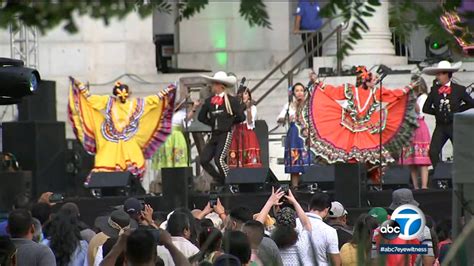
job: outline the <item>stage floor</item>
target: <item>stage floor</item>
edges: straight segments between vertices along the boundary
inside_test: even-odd
[[[414,199],[420,203],[420,207],[425,214],[430,216],[437,220],[443,219],[451,216],[452,204],[452,190],[414,190]],[[115,207],[122,205],[127,197],[119,196],[114,197],[94,198],[68,198],[65,202],[75,202],[79,207],[81,214],[81,219],[86,223],[92,226],[96,217],[107,214]],[[256,193],[247,193],[225,194],[220,197],[223,204],[227,209],[237,206],[246,206],[256,213],[262,208],[271,193],[268,192],[260,192]],[[366,212],[372,207],[388,207],[391,202],[391,196],[392,190],[384,190],[382,191],[374,191],[368,192],[367,197],[371,207],[359,208],[347,208],[349,215],[349,222],[352,223],[361,213]],[[169,212],[173,207],[168,205],[162,196],[141,196],[136,198],[142,199],[153,207],[155,211],[162,211]],[[191,194],[189,197],[189,209],[199,208],[202,209],[209,200],[209,195],[205,194]],[[301,203],[309,203],[311,198],[312,194],[308,193],[297,193],[296,196]]]

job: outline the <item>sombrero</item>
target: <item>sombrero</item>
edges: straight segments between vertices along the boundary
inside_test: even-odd
[[[443,60],[444,61],[440,61],[437,65],[429,67],[427,67],[423,69],[423,73],[429,75],[436,75],[437,73],[444,72],[457,72],[461,66],[463,62],[459,62],[451,64],[449,61]]]
[[[234,76],[228,75],[226,72],[222,71],[218,71],[211,77],[212,76],[200,75],[204,78],[209,82],[211,83],[214,82],[221,83],[227,86],[234,86],[237,81],[237,78]]]

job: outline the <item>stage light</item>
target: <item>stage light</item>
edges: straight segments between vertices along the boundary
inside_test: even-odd
[[[0,58],[0,104],[12,104],[12,102],[18,102],[22,97],[33,94],[37,90],[39,86],[40,79],[40,75],[38,71],[34,69],[28,68],[23,66],[23,62],[19,60],[4,58]]]
[[[449,59],[450,55],[451,57],[451,52],[448,45],[445,41],[441,41],[436,38],[433,36],[429,36],[425,39],[426,49],[426,56],[428,60],[444,60]]]

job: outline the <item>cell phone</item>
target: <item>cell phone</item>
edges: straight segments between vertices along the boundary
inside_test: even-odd
[[[289,184],[283,184],[280,186],[281,190],[282,191],[283,191],[285,196],[288,196],[289,195],[288,190],[289,192]],[[287,201],[286,197],[282,197],[280,200],[280,202],[285,202]]]
[[[218,197],[217,193],[210,193],[209,198],[209,203],[211,208],[213,208],[216,204],[217,206],[217,201]]]
[[[50,195],[49,200],[50,203],[58,203],[63,202],[64,198],[64,196],[60,193],[54,193]]]

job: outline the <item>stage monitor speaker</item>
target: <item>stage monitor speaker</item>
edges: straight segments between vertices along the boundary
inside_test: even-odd
[[[21,102],[18,106],[19,118],[18,116],[19,121],[48,121],[52,122],[57,121],[56,114],[56,81],[41,80],[39,84],[38,90],[33,94],[29,96],[23,98]]]
[[[7,212],[11,210],[15,202],[16,197],[23,194],[31,197],[32,177],[31,171],[19,171],[15,172],[0,172],[0,183],[1,181],[0,190],[0,212]]]
[[[234,168],[230,170],[229,174],[226,179],[226,184],[233,185],[238,185],[239,192],[253,192],[266,190],[271,189],[272,185],[278,184],[278,181],[271,169],[263,167],[261,168]]]
[[[105,196],[124,196],[141,195],[146,194],[140,183],[130,172],[93,172],[90,179],[87,187],[90,189],[100,190],[100,194],[94,195],[100,197]]]
[[[474,128],[474,109],[471,109],[464,112],[455,114],[454,119],[453,140],[454,138],[453,148],[453,159],[454,163],[453,168],[452,182],[459,184],[474,184],[473,171],[472,167],[474,160],[474,140],[473,136]]]
[[[391,189],[408,188],[410,184],[410,169],[406,166],[395,164],[391,165],[390,165],[384,169],[382,178],[383,182],[383,188],[386,189]],[[368,183],[371,184],[371,182]]]
[[[431,178],[431,187],[441,189],[447,189],[452,188],[452,175],[453,163],[448,161],[447,162],[443,161],[439,162],[434,170],[433,174]]]
[[[347,208],[359,208],[367,206],[367,172],[365,164],[347,163],[336,163],[335,166],[335,197],[340,203]]]
[[[314,188],[324,191],[330,190],[334,190],[335,174],[335,169],[334,165],[315,164],[310,166],[305,167],[305,173],[301,175],[300,179],[300,183],[304,186],[306,185],[311,186],[318,185]]]
[[[60,193],[66,192],[67,181],[65,167],[65,152],[66,148],[65,131],[65,122],[25,121],[23,122],[9,122],[3,123],[3,150],[14,154],[22,170],[27,170],[32,171],[32,197],[34,198],[39,196],[44,192],[50,191]]]
[[[66,171],[68,176],[67,185],[68,189],[67,194],[77,196],[86,196],[90,194],[88,190],[83,185],[89,175],[91,171],[94,166],[94,156],[89,154],[85,151],[83,147],[78,140],[74,139],[66,139]]]
[[[188,208],[189,192],[189,187],[192,182],[193,173],[191,167],[181,167],[177,168],[161,168],[162,176],[162,185],[163,197],[167,210],[171,210],[180,207]]]

